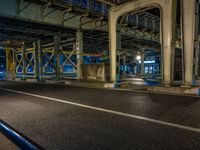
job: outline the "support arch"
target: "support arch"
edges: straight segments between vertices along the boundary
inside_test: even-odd
[[[161,17],[160,38],[161,43],[162,59],[163,59],[162,64],[162,73],[163,83],[166,85],[170,85],[173,81],[173,75],[174,53],[175,49],[174,38],[175,34],[176,16],[176,0],[135,0],[137,1],[133,1],[125,3],[121,5],[115,6],[110,9],[109,16],[109,37],[111,63],[111,81],[115,82],[117,78],[116,77],[116,66],[117,68],[116,59],[116,52],[118,48],[119,44],[118,42],[117,44],[117,21],[119,17],[126,13],[133,11],[154,7],[158,7],[160,10]]]

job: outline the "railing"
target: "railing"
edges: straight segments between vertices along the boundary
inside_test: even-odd
[[[20,149],[25,150],[41,150],[44,149],[37,144],[31,140],[17,132],[11,127],[6,123],[0,119],[0,133],[1,133],[6,136],[9,140],[16,144]]]
[[[0,80],[4,80],[5,78],[5,71],[0,71]]]

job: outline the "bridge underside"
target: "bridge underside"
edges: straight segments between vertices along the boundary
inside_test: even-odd
[[[199,61],[199,3],[194,0],[190,1],[184,0],[170,1],[166,2],[163,0],[138,0],[117,5],[113,2],[105,1],[97,1],[92,2],[87,0],[78,1],[74,0],[70,1],[55,0],[51,2],[44,0],[26,0],[9,0],[5,2],[0,2],[0,43],[1,47],[0,52],[0,75],[10,80],[30,80],[39,81],[54,80],[58,81],[71,80],[83,81],[120,82],[130,82],[134,84],[134,80],[143,79],[144,85],[153,84],[163,84],[167,86],[177,84],[183,86],[191,86],[195,85],[199,86],[198,81],[200,76]],[[193,25],[188,23],[193,21]]]

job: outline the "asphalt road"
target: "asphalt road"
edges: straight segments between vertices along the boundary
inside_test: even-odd
[[[46,149],[53,150],[142,150],[200,150],[200,98],[154,94],[135,92],[95,89],[75,87],[70,87],[54,85],[45,85],[29,83],[21,83],[0,81],[0,118],[9,124],[20,132],[36,142]],[[22,91],[26,93],[16,93],[15,91]],[[4,89],[12,89],[13,91],[7,91]]]

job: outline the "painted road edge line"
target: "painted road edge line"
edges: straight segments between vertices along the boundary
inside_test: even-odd
[[[44,96],[39,95],[25,92],[13,90],[12,89],[2,88],[0,86],[0,89],[5,91],[12,92],[24,95],[35,97],[52,101],[63,103],[67,104],[84,108],[88,108],[87,109],[99,111],[116,115],[120,116],[127,117],[139,120],[141,120],[158,124],[172,127],[186,130],[194,132],[200,133],[200,129],[198,128],[191,127],[178,124],[168,122],[164,121],[162,121],[150,118],[139,116],[131,114],[120,112],[112,110],[101,108],[93,106],[91,106],[83,104],[72,102],[65,100],[55,98]]]

